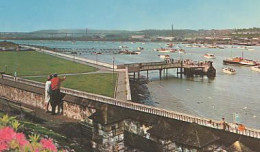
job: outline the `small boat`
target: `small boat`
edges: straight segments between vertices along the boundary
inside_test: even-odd
[[[172,43],[167,43],[167,45],[170,49],[171,48],[175,45]]]
[[[214,54],[207,53],[203,55],[205,56],[203,57],[210,59],[215,59],[215,58]]]
[[[137,50],[144,50],[144,48],[142,47],[138,47]]]
[[[223,71],[224,73],[231,74],[236,74],[236,72],[233,68],[227,67],[229,68],[224,68]]]
[[[240,61],[241,66],[242,65],[251,66],[255,66],[256,64],[256,62],[252,60],[244,59]]]
[[[126,46],[122,45],[120,46],[118,47],[120,48],[129,48]]]
[[[180,49],[179,48],[178,53],[185,53],[185,50],[184,49]]]
[[[157,55],[162,59],[169,59],[170,57],[170,55]]]
[[[252,70],[260,72],[260,65],[256,66],[251,67]]]

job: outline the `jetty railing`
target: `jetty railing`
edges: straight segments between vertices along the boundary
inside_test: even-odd
[[[76,90],[65,88],[61,88],[61,92],[67,94],[84,98],[102,103],[130,109],[147,113],[164,117],[178,120],[191,123],[195,123],[200,125],[209,127],[217,129],[223,129],[222,122],[220,121],[208,119],[190,115],[164,109],[146,105],[141,104],[127,101],[123,101],[108,97],[100,95],[90,93]],[[256,129],[248,128],[247,127],[242,131],[240,131],[234,128],[228,127],[224,130],[226,131],[255,138],[260,138],[260,130]],[[42,83],[17,77],[15,77],[7,75],[2,75],[2,78],[5,79],[36,87],[43,88],[44,88],[44,83]]]

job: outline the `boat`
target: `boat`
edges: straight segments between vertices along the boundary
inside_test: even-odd
[[[161,48],[159,49],[154,49],[154,51],[162,52],[163,53],[167,52],[171,52],[172,49],[168,48]]]
[[[260,72],[260,65],[256,66],[251,67],[252,70]]]
[[[162,59],[169,59],[170,57],[170,55],[157,55]]]
[[[223,64],[225,65],[230,64],[234,64],[241,65],[241,63],[240,62],[244,59],[240,57],[236,57],[234,58],[230,58],[223,60]]]
[[[129,48],[126,46],[122,45],[120,46],[118,47],[120,48]]]
[[[184,49],[180,49],[179,48],[178,53],[185,53],[185,50]]]
[[[229,74],[236,74],[236,72],[233,68],[227,67],[229,68],[223,68],[223,72]]]
[[[215,58],[214,54],[207,53],[203,55],[205,56],[203,57],[210,59],[215,59]]]
[[[172,43],[167,43],[167,45],[170,49],[171,48],[175,45]]]
[[[241,65],[251,66],[255,66],[256,64],[256,62],[252,60],[244,59],[243,58],[240,62]]]
[[[140,51],[143,50],[145,49],[142,47],[139,47],[136,49]]]

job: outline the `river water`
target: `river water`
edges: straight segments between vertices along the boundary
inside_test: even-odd
[[[17,40],[13,42],[24,44],[28,44],[45,46],[55,48],[93,48],[100,49],[111,48],[118,48],[122,45],[127,46],[129,50],[135,50],[139,47],[143,47],[144,49],[140,55],[105,54],[98,55],[87,53],[82,53],[80,56],[95,60],[112,64],[114,56],[116,64],[145,62],[158,61],[163,61],[157,56],[160,54],[168,54],[175,59],[179,58],[205,61],[205,58],[202,56],[206,53],[211,53],[215,55],[217,59],[212,59],[214,68],[215,67],[217,71],[216,78],[212,80],[207,78],[195,77],[191,79],[183,78],[177,78],[176,70],[172,69],[168,70],[168,79],[159,80],[159,71],[153,71],[149,72],[149,79],[150,81],[147,85],[151,95],[153,105],[158,107],[204,117],[211,119],[220,120],[224,116],[230,123],[233,119],[233,113],[238,113],[242,123],[249,127],[260,129],[260,72],[252,71],[250,67],[234,66],[232,67],[238,72],[234,75],[224,74],[221,68],[226,67],[222,63],[225,58],[241,56],[243,51],[244,58],[256,60],[260,60],[260,46],[252,46],[250,50],[240,48],[236,48],[239,46],[225,46],[225,49],[199,48],[186,47],[186,44],[175,44],[186,50],[186,54],[172,53],[160,53],[152,50],[155,48],[166,47],[166,43],[150,43],[111,42],[90,42],[78,41],[74,42],[68,41],[39,41]],[[146,72],[144,72],[143,75],[146,76]]]

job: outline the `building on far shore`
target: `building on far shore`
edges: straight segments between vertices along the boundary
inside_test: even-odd
[[[145,37],[145,35],[132,35],[131,38],[134,39],[144,39]]]

